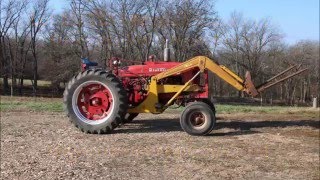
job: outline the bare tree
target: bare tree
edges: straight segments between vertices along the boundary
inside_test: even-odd
[[[74,16],[74,18],[72,18],[72,22],[73,24],[76,28],[75,37],[76,37],[76,41],[80,47],[79,57],[84,58],[84,57],[88,58],[89,57],[89,53],[88,46],[87,36],[85,32],[85,24],[84,17],[85,13],[86,1],[84,0],[71,0],[70,6]]]
[[[51,81],[53,88],[58,89],[60,88],[60,83],[63,82],[63,83],[67,82],[72,75],[79,71],[79,57],[74,53],[78,47],[73,46],[73,40],[71,37],[73,32],[73,27],[66,25],[70,22],[69,17],[67,12],[64,13],[54,16],[52,20],[52,24],[49,24],[45,29],[47,33],[45,37],[45,45],[43,49],[45,55],[47,53],[46,61],[39,70],[43,75],[45,79]]]
[[[319,72],[315,64],[319,63],[319,49],[318,42],[303,41],[291,46],[286,45],[282,40],[282,36],[269,19],[255,20],[245,19],[241,13],[232,13],[230,20],[225,22],[218,18],[213,8],[214,2],[209,0],[114,0],[70,0],[70,5],[65,11],[49,20],[50,14],[48,6],[48,0],[0,0],[1,11],[0,32],[0,51],[1,75],[4,80],[4,93],[9,89],[8,79],[12,79],[12,91],[17,78],[21,80],[19,90],[21,95],[24,79],[33,79],[34,96],[37,92],[37,79],[45,79],[51,81],[55,88],[59,88],[59,84],[66,81],[79,70],[79,57],[98,58],[104,67],[108,66],[107,61],[113,56],[134,60],[146,60],[151,53],[161,57],[165,39],[170,39],[174,55],[172,60],[183,61],[194,56],[201,55],[209,56],[231,68],[242,77],[247,69],[251,72],[256,85],[292,64],[302,64],[310,69],[311,73],[272,89],[264,95],[268,97],[281,98],[292,104],[296,102],[308,102],[312,97],[319,96]],[[227,86],[218,78],[213,78],[214,82],[211,88],[215,95],[222,95],[231,96],[239,94]]]
[[[3,78],[3,89],[4,93],[6,93],[9,86],[8,83],[8,78],[10,73],[13,69],[13,60],[11,55],[10,57],[10,49],[8,49],[8,44],[6,44],[10,42],[10,37],[9,35],[10,31],[15,23],[17,22],[20,17],[22,10],[22,9],[26,7],[26,1],[20,1],[10,0],[6,1],[4,0],[0,0],[0,56],[1,70],[1,74]],[[11,74],[13,73],[12,71]],[[11,90],[12,92],[12,87]]]
[[[115,54],[114,39],[111,34],[112,24],[114,22],[112,16],[109,12],[110,6],[106,1],[89,1],[84,4],[85,5],[85,9],[87,12],[86,20],[88,21],[88,28],[90,31],[93,39],[97,39],[99,43],[100,47],[100,51],[99,55],[104,67],[108,66],[107,65],[107,60],[111,58],[112,54]]]
[[[320,97],[319,90],[319,41],[301,41],[296,44],[290,47],[288,51],[287,58],[286,60],[288,64],[302,64],[309,68],[309,73],[299,78],[300,82],[296,81],[297,85],[293,87],[293,83],[287,84],[288,89],[295,89],[296,94],[287,94],[288,98],[292,99],[298,96],[302,102],[306,102],[308,99],[310,102],[312,97]]]
[[[33,91],[35,96],[36,94],[37,87],[38,73],[38,66],[37,47],[37,38],[41,29],[43,26],[48,20],[50,16],[50,13],[48,9],[48,4],[49,0],[39,0],[37,1],[36,1],[32,8],[29,19],[30,19],[30,28],[31,46],[31,50],[33,58]]]
[[[206,30],[210,28],[217,19],[214,9],[208,0],[195,0],[197,1],[190,0],[184,1],[181,0],[177,1],[168,1],[160,13],[161,17],[160,28],[159,26],[158,31],[163,40],[167,39],[171,39],[175,53],[175,59],[179,61],[183,61],[191,57],[190,51],[189,47],[196,43],[204,37]]]
[[[222,39],[222,47],[219,53],[232,64],[236,64],[236,71],[241,74],[244,74],[245,70],[249,70],[254,78],[261,73],[265,63],[263,62],[271,44],[280,41],[282,37],[276,28],[274,28],[269,19],[263,19],[259,21],[247,20],[243,18],[242,14],[236,13],[232,13],[230,22],[224,26],[224,31]]]
[[[16,46],[17,44],[16,50],[17,58],[16,63],[18,64],[14,67],[18,68],[16,70],[17,76],[19,79],[20,80],[19,85],[19,94],[22,95],[22,91],[24,80],[24,74],[27,63],[27,59],[31,46],[31,42],[29,38],[31,32],[30,29],[30,23],[26,23],[25,21],[21,20],[20,21],[16,23],[14,27],[16,36]]]
[[[140,0],[132,1],[122,0],[118,0],[111,3],[110,7],[111,13],[111,18],[109,22],[111,26],[111,33],[115,38],[114,45],[119,47],[115,55],[119,55],[125,59],[133,59],[137,58],[142,59],[144,58],[144,54],[142,53],[141,49],[137,48],[137,44],[141,44],[140,41],[143,42],[143,38],[138,38],[137,33],[137,28],[139,28],[139,24],[144,22],[141,13],[143,6]],[[139,53],[140,57],[136,55]]]

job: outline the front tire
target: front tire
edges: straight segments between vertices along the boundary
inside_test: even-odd
[[[203,102],[192,102],[185,108],[180,117],[180,124],[183,130],[189,134],[198,136],[202,135],[206,135],[211,132],[214,127],[216,119],[215,114],[212,109],[209,105]]]
[[[114,75],[101,70],[88,70],[83,72],[82,72],[72,78],[65,89],[64,94],[64,108],[71,122],[82,131],[89,133],[98,134],[109,133],[120,124],[127,110],[127,100],[126,93],[121,84],[118,78]]]

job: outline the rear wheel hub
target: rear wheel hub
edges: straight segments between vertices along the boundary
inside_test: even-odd
[[[100,106],[101,104],[101,99],[100,98],[96,98],[92,100],[92,105],[95,106]]]
[[[92,82],[90,81],[85,83],[84,83],[77,88],[74,95],[73,100],[74,98],[73,108],[77,111],[75,111],[77,116],[84,121],[105,121],[110,113],[112,112],[113,98],[110,90],[103,83],[96,81]]]

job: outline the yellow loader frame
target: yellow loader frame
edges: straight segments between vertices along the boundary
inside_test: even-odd
[[[215,74],[236,89],[245,92],[250,95],[254,97],[263,91],[277,84],[301,73],[307,70],[307,68],[301,69],[301,65],[293,65],[287,69],[276,75],[260,85],[255,87],[251,79],[251,74],[247,71],[245,77],[245,81],[241,78],[232,71],[223,65],[219,65],[212,60],[207,57],[203,56],[197,56],[179,65],[169,69],[167,71],[163,72],[151,77],[151,81],[149,85],[148,94],[147,98],[140,104],[138,106],[128,109],[128,113],[152,113],[156,114],[161,113],[176,100],[177,97],[183,92],[197,92],[201,90],[201,87],[197,84],[193,84],[192,81],[202,72],[207,70]],[[180,74],[189,70],[196,68],[199,68],[199,72],[194,75],[190,80],[183,85],[163,85],[156,83],[160,80],[167,77]],[[158,96],[159,93],[175,93],[173,97],[164,105],[160,108],[155,105],[159,103]],[[285,77],[282,76],[291,71],[295,72]]]
[[[169,69],[167,71],[163,72],[151,77],[151,81],[149,85],[148,94],[147,98],[143,102],[137,106],[133,108],[128,109],[128,113],[162,113],[167,107],[171,105],[178,96],[183,92],[198,92],[201,88],[196,84],[192,84],[192,81],[202,72],[208,70],[215,74],[221,78],[235,88],[240,91],[244,91],[251,95],[256,96],[258,93],[251,81],[250,75],[247,76],[246,82],[229,69],[223,65],[219,65],[210,59],[204,56],[197,56],[179,65]],[[182,73],[197,67],[199,68],[199,72],[194,75],[190,80],[183,85],[163,85],[157,84],[158,81],[164,78]],[[156,108],[156,104],[159,103],[158,98],[158,93],[175,93],[173,97],[161,108]]]

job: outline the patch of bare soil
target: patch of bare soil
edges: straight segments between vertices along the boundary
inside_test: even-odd
[[[179,112],[166,113],[159,115],[144,114],[139,116],[133,123],[124,125],[116,129],[113,134],[103,135],[84,134],[71,125],[63,113],[2,112],[1,116],[1,179],[8,179],[319,179],[319,118],[305,115],[265,114],[219,114],[215,130],[209,136],[201,137],[190,136],[181,130],[179,122]]]

